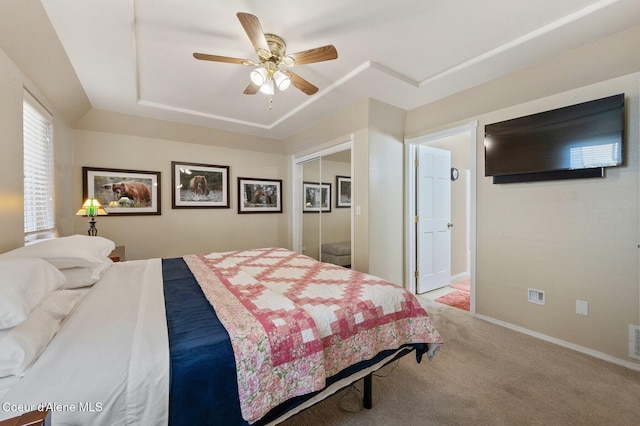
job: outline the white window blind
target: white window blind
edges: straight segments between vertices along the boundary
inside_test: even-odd
[[[25,91],[23,104],[24,170],[24,223],[25,241],[30,241],[55,231],[54,194],[54,180],[53,176],[54,170],[53,130],[52,117],[32,95]]]

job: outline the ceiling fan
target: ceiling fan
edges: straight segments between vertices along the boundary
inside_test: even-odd
[[[251,82],[244,90],[243,94],[255,94],[259,91],[268,94],[273,94],[275,89],[284,90],[291,84],[307,95],[312,95],[317,92],[318,88],[289,69],[294,66],[336,59],[338,55],[334,45],[328,45],[291,54],[286,54],[286,43],[282,38],[274,34],[264,33],[257,17],[251,14],[239,12],[237,16],[254,47],[258,57],[258,62],[248,59],[243,59],[193,52],[194,59],[239,64],[255,67],[250,74]]]

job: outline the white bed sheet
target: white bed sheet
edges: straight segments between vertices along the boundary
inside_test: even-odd
[[[18,380],[17,376],[7,376],[9,377],[4,377],[0,378],[0,400],[2,400],[2,398],[15,384]]]
[[[52,409],[52,425],[166,425],[168,421],[169,377],[169,353],[160,258],[116,263],[109,268],[99,282],[94,285],[28,373],[0,399],[0,420],[12,417],[45,404]]]

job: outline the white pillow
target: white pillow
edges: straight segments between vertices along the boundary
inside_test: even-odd
[[[31,312],[37,306],[55,290],[63,286],[66,282],[64,275],[55,267],[42,259],[32,258],[24,258],[8,259],[0,258],[0,330],[18,325],[24,321]]]
[[[10,329],[0,330],[0,377],[9,376],[19,376],[23,375],[44,350],[59,329],[64,319],[70,314],[81,298],[81,291],[63,290],[57,290],[35,309],[24,322]]]
[[[94,236],[72,235],[74,236],[55,238],[47,240],[10,251],[0,256],[0,260],[7,257],[15,258],[18,257],[41,258],[46,260],[55,266],[60,269],[75,267],[97,267],[104,261],[115,248],[115,243],[103,237]]]
[[[65,289],[71,289],[89,286],[95,284],[101,277],[104,273],[113,263],[112,259],[107,258],[102,264],[96,267],[79,267],[60,269],[66,279]]]

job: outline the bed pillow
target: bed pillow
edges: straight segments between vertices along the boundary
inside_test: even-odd
[[[11,376],[19,376],[23,375],[44,350],[48,344],[58,331],[65,318],[71,313],[80,300],[82,292],[70,290],[58,290],[53,293],[36,308],[24,322],[10,329],[0,330],[0,377]]]
[[[74,236],[63,237],[46,240],[10,251],[0,256],[0,260],[7,257],[13,258],[20,257],[39,258],[44,259],[55,266],[60,269],[76,267],[99,267],[103,262],[115,248],[115,243],[103,237],[94,236],[72,235]]]
[[[72,289],[90,286],[96,283],[101,278],[104,273],[113,263],[112,259],[107,258],[102,264],[96,267],[79,267],[60,269],[66,279],[65,289]]]
[[[8,259],[0,258],[0,329],[13,327],[23,322],[36,307],[55,290],[63,286],[66,282],[64,275],[55,267],[42,259],[34,258],[24,258]]]

